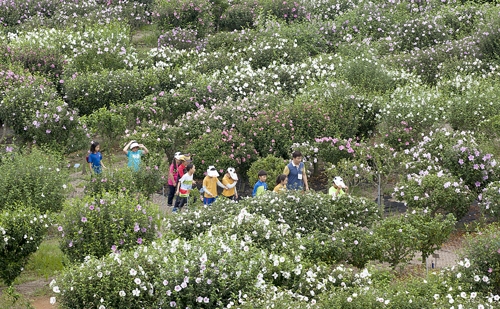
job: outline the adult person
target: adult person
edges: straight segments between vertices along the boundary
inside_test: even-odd
[[[168,184],[169,190],[167,202],[168,206],[173,206],[173,201],[176,190],[178,179],[180,179],[178,171],[178,168],[181,163],[180,159],[181,157],[181,153],[177,151],[174,155],[174,158],[169,168],[168,180]]]
[[[288,176],[287,190],[304,190],[308,191],[309,189],[308,183],[307,176],[304,163],[302,162],[303,156],[300,151],[294,151],[292,154],[292,159],[290,163],[284,168],[283,174]]]

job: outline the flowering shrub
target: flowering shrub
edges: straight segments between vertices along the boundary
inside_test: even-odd
[[[472,286],[472,290],[477,292],[481,291],[496,294],[500,294],[500,245],[499,241],[500,233],[497,224],[493,224],[481,230],[476,234],[472,234],[467,236],[464,248],[461,254],[462,259],[459,263],[457,271],[463,278],[463,280]]]
[[[87,305],[109,307],[115,306],[131,308],[157,308],[165,306],[185,308],[187,306],[194,308],[201,306],[214,307],[223,307],[258,296],[266,289],[267,285],[262,276],[267,273],[267,260],[264,252],[252,246],[242,245],[241,240],[234,240],[227,236],[221,237],[201,236],[189,241],[168,239],[146,246],[141,246],[132,251],[111,255],[100,260],[92,258],[81,265],[70,268],[52,285],[62,308],[86,308]]]
[[[340,175],[349,188],[351,189],[362,184],[369,182],[374,182],[374,174],[371,167],[367,161],[359,158],[355,158],[350,160],[346,159],[341,159],[337,164],[333,164],[325,170],[325,174],[328,178],[328,185],[332,184],[333,178]]]
[[[219,23],[219,27],[221,31],[229,31],[247,29],[252,28],[255,20],[257,17],[258,3],[254,0],[242,0],[232,4],[224,11],[220,17]]]
[[[130,103],[142,99],[153,92],[159,82],[155,73],[151,70],[109,70],[111,71],[101,70],[103,71],[82,74],[76,73],[62,81],[64,84],[64,91],[69,105],[73,108],[77,108],[81,114],[87,115],[100,108],[104,107],[108,107],[112,104],[117,104]]]
[[[119,194],[117,193],[133,194],[137,192],[137,186],[133,171],[127,167],[115,170],[103,169],[102,174],[92,174],[91,178],[85,185],[84,193],[87,195],[97,198],[106,193]]]
[[[168,0],[156,1],[153,10],[153,20],[161,30],[167,30],[178,27],[185,29],[195,29],[197,32],[199,37],[203,37],[212,30],[214,19],[212,9],[212,2],[203,0],[184,0],[180,1]]]
[[[18,202],[13,209],[9,210],[4,209],[0,211],[0,277],[9,287],[19,275],[28,261],[31,254],[37,251],[39,246],[47,232],[50,222],[46,214],[42,215],[39,210],[28,206]]]
[[[67,171],[61,169],[62,161],[61,156],[54,152],[33,147],[31,151],[25,150],[18,152],[12,153],[12,156],[4,156],[0,166],[0,172],[2,176],[0,179],[0,210],[19,203],[27,207],[31,207],[37,209],[42,213],[61,211],[63,203],[66,198],[66,185],[69,179]]]
[[[0,72],[4,93],[3,99],[0,103],[0,120],[11,128],[25,141],[41,144],[45,144],[63,152],[70,152],[81,148],[81,144],[85,144],[85,129],[79,122],[77,112],[60,99],[56,89],[52,83],[41,77],[23,74],[16,71],[6,70]]]
[[[485,187],[480,195],[479,206],[483,215],[494,218],[497,222],[500,218],[500,181],[490,182],[486,188]]]
[[[222,131],[218,130],[210,131],[206,134],[201,136],[197,140],[192,140],[190,145],[187,150],[193,157],[193,161],[197,169],[196,173],[197,177],[201,177],[208,166],[213,165],[220,170],[221,175],[229,167],[234,167],[238,175],[245,176],[252,163],[257,157],[257,152],[254,147],[251,139],[246,139],[243,135],[232,128]]]
[[[273,15],[280,19],[283,19],[288,22],[306,20],[310,20],[310,13],[307,12],[305,7],[299,2],[291,1],[267,0],[260,0],[259,3],[263,8],[263,11],[266,12],[270,11]]]
[[[372,230],[365,227],[358,226],[354,224],[345,224],[338,230],[334,232],[331,238],[332,242],[332,246],[335,246],[339,252],[336,260],[340,262],[346,262],[360,269],[364,268],[369,261],[377,260],[381,258],[382,252],[380,248],[381,245],[377,237],[378,235],[374,234]]]
[[[96,135],[96,134],[105,139],[109,143],[109,147],[111,147],[113,142],[117,140],[120,135],[125,131],[126,127],[126,118],[118,113],[113,112],[113,105],[109,110],[103,107],[93,111],[90,115],[81,117],[81,119],[88,127],[92,134]]]
[[[149,243],[159,236],[157,219],[158,205],[148,204],[144,200],[121,194],[109,193],[103,195],[99,198],[88,197],[68,201],[59,220],[58,230],[61,234],[61,250],[73,261],[83,261],[88,256],[102,257],[111,253],[132,248],[141,244]]]
[[[439,212],[449,213],[453,213],[457,219],[461,219],[468,212],[474,196],[461,180],[449,174],[446,174],[441,171],[436,174],[424,171],[419,175],[414,174],[408,175],[406,179],[403,179],[395,186],[393,196],[398,200],[403,201],[411,209],[417,208],[422,209],[428,208],[430,212],[434,215]]]
[[[178,28],[172,29],[163,34],[159,36],[158,41],[158,48],[165,46],[178,49],[187,50],[193,49],[200,50],[204,49],[207,39],[198,39],[196,30]]]
[[[435,162],[431,164],[439,164],[451,173],[463,180],[470,190],[474,192],[478,192],[490,182],[497,180],[498,168],[497,163],[492,154],[484,153],[480,147],[473,133],[464,131],[461,132],[451,131],[445,128],[441,128],[430,132],[429,135],[424,136],[422,141],[416,146],[405,153],[412,156],[412,161],[423,161],[425,167],[429,165],[431,160]]]

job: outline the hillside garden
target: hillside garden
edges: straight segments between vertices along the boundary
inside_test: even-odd
[[[0,112],[1,136],[0,159],[0,279],[3,283],[0,308],[31,308],[16,290],[26,273],[51,279],[50,290],[43,293],[56,308],[398,308],[500,308],[500,168],[497,159],[500,154],[500,6],[494,1],[470,1],[252,0],[14,0],[0,2]],[[332,199],[323,189],[242,198],[238,203],[220,199],[210,207],[201,206],[198,189],[192,191],[188,210],[175,215],[159,206],[154,197],[166,182],[168,167],[175,151],[190,154],[196,167],[195,180],[212,164],[222,172],[232,165],[241,179],[241,193],[255,182],[258,170],[267,169],[270,188],[295,149],[303,152],[311,181],[331,182],[339,174],[350,188],[350,195]],[[481,212],[479,221],[459,229],[466,239],[456,266],[426,272],[426,258],[441,248],[473,205]],[[139,172],[129,170],[117,152],[132,139],[149,147]],[[100,141],[108,168],[100,175],[88,173],[85,160],[91,141]],[[383,194],[405,204],[405,213],[389,213],[376,203]],[[419,252],[423,266],[415,269],[407,264]],[[44,257],[50,256],[49,269],[37,269]]]

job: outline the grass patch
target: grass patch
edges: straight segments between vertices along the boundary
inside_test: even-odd
[[[16,279],[15,284],[20,284],[36,280],[43,278],[47,280],[62,270],[64,266],[67,262],[65,257],[59,247],[59,238],[50,238],[43,241],[38,250],[31,257],[23,273]]]

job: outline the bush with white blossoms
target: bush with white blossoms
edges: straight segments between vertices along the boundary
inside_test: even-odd
[[[43,240],[47,232],[50,221],[46,214],[42,215],[39,210],[19,202],[13,210],[0,210],[0,278],[5,284],[10,286],[23,270],[29,259],[30,255],[38,250],[38,247]]]
[[[439,212],[448,213],[453,213],[458,220],[467,214],[475,196],[468,188],[462,180],[448,173],[441,171],[435,173],[431,173],[427,171],[422,171],[421,174],[410,174],[395,185],[393,197],[399,201],[403,201],[407,205],[409,209],[428,209],[434,215]]]
[[[496,181],[488,184],[486,188],[485,187],[479,197],[479,201],[478,206],[480,207],[481,211],[484,216],[494,218],[497,222],[500,218],[500,181]]]

